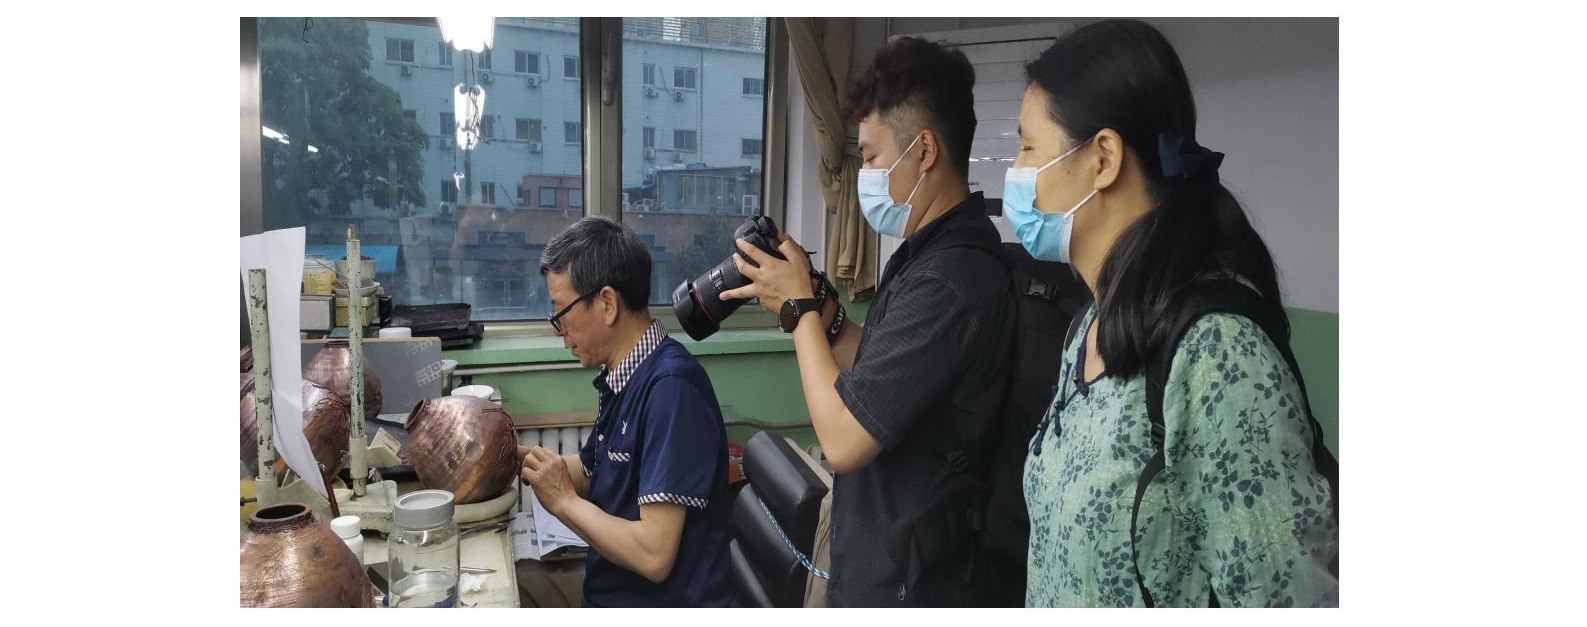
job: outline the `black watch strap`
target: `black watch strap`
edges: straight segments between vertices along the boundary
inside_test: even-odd
[[[808,313],[814,313],[818,315],[825,301],[820,298],[808,298],[806,299],[793,299],[785,301],[782,312],[779,316],[779,328],[786,333],[792,333],[797,326],[801,317]]]

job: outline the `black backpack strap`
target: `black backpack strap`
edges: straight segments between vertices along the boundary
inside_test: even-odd
[[[1322,429],[1312,412],[1301,371],[1289,345],[1290,332],[1286,313],[1272,307],[1253,289],[1234,279],[1215,279],[1195,282],[1177,296],[1162,318],[1170,330],[1160,345],[1155,346],[1145,364],[1147,405],[1153,454],[1140,475],[1132,507],[1130,529],[1131,551],[1137,586],[1144,605],[1154,607],[1154,601],[1146,587],[1143,573],[1140,568],[1136,543],[1139,510],[1145,491],[1155,477],[1165,466],[1165,426],[1163,403],[1165,388],[1174,355],[1183,336],[1198,319],[1211,313],[1227,313],[1245,317],[1257,324],[1279,350],[1301,390],[1303,405],[1313,432],[1312,452],[1317,471],[1329,481],[1333,500],[1332,507],[1336,520],[1338,515],[1338,461],[1324,444]],[[1215,591],[1210,598],[1211,605],[1217,607]],[[1337,575],[1337,561],[1332,568]]]

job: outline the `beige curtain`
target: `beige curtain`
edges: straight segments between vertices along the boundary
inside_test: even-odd
[[[846,122],[840,112],[847,93],[854,38],[854,18],[802,18],[783,18],[789,35],[790,47],[813,121],[812,130],[820,158],[818,176],[827,211],[834,214],[833,227],[827,237],[826,271],[836,286],[849,289],[851,301],[868,299],[874,290],[877,249],[876,236],[866,223],[857,203],[855,183],[859,160],[845,150]]]

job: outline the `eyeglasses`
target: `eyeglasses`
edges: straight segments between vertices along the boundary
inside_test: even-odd
[[[592,297],[599,293],[604,287],[597,288],[582,295],[570,303],[555,315],[549,319],[549,322],[555,332],[559,334],[562,333],[561,318],[574,308],[575,305]]]

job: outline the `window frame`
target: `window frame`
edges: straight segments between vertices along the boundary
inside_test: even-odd
[[[741,94],[743,97],[754,98],[764,98],[765,92],[766,82],[765,78],[756,79],[752,77],[742,77],[741,90]],[[753,81],[758,79],[760,88],[759,93],[750,93],[742,90],[750,84],[748,81]]]
[[[699,153],[699,129],[673,128],[673,137],[672,150],[678,152],[682,152]],[[680,133],[689,133],[692,140],[687,148],[680,146],[679,141]]]
[[[621,159],[622,81],[589,80],[583,77],[602,77],[603,62],[618,77],[623,76],[622,18],[579,18],[580,107],[580,143],[583,167],[584,215],[602,215],[621,220]],[[762,183],[756,202],[779,224],[785,223],[787,128],[788,105],[781,98],[791,70],[786,29],[781,19],[767,17],[764,79]],[[244,235],[263,232],[263,215],[261,147],[256,130],[243,134],[256,140],[241,142],[242,181],[240,202]],[[258,18],[240,17],[243,76],[241,95],[244,123],[257,127],[260,95],[258,79]],[[485,337],[554,335],[544,319],[485,321]],[[722,324],[722,328],[775,328],[775,316],[758,308],[742,310]],[[663,322],[670,332],[682,332],[668,305],[651,306],[652,315]],[[367,20],[436,27],[435,18],[360,18]],[[474,56],[478,70],[495,72],[493,47]],[[699,92],[699,67],[685,65],[695,71],[695,88],[671,88]],[[463,190],[452,184],[455,199],[463,197]],[[459,62],[453,51],[453,67]],[[658,73],[664,70],[660,64],[655,64]]]
[[[521,76],[534,76],[538,77],[542,76],[540,60],[541,55],[540,51],[518,50],[514,49],[514,74]],[[521,56],[526,59],[532,55],[534,62],[532,69],[518,70],[518,61]],[[529,65],[527,62],[523,65],[528,69]]]
[[[417,65],[416,60],[415,40],[411,38],[393,37],[385,37],[386,47],[385,61],[392,64],[411,65]],[[397,54],[398,58],[396,59],[391,58],[392,51],[391,47],[393,43],[398,44]],[[406,59],[403,58],[403,44],[406,44]]]
[[[438,56],[437,63],[439,67],[444,67],[448,68],[453,67],[455,52],[450,44],[443,40],[437,43]]]
[[[563,55],[563,68],[562,77],[567,80],[581,80],[583,75],[581,66],[579,62],[580,57],[572,55]],[[572,77],[567,74],[569,60],[573,62],[573,69],[575,73]]]
[[[699,66],[683,64],[670,66],[673,72],[673,80],[670,87],[675,90],[694,92],[698,92],[700,87],[699,72]],[[677,84],[677,73],[681,70],[688,70],[692,72],[692,79],[693,86],[687,87],[682,87]]]

